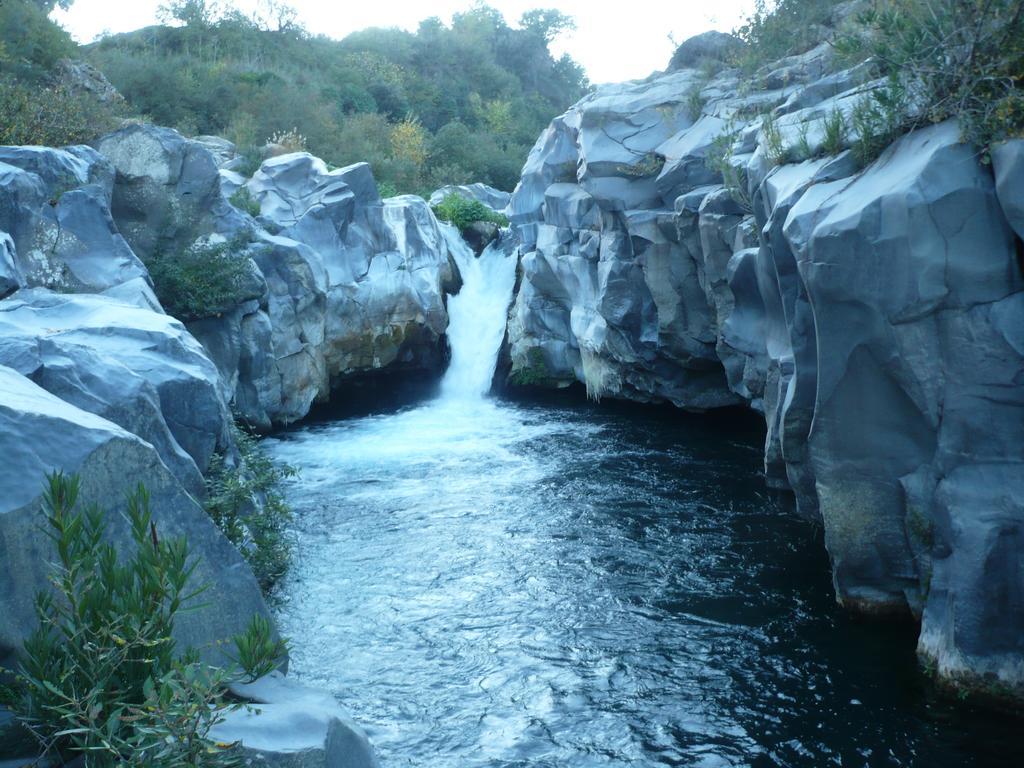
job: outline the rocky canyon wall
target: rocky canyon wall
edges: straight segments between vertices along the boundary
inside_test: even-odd
[[[766,418],[765,473],[770,486],[793,489],[800,513],[823,523],[839,603],[866,613],[911,613],[921,621],[919,651],[946,680],[999,695],[1024,696],[1024,278],[1021,270],[1024,140],[997,147],[989,167],[960,138],[955,122],[932,125],[903,137],[865,168],[848,149],[826,154],[824,121],[838,114],[847,125],[854,106],[872,86],[860,67],[841,70],[824,44],[761,73],[754,83],[728,68],[711,78],[686,67],[645,81],[602,87],[555,120],[535,145],[507,211],[522,240],[521,285],[508,321],[509,383],[551,386],[582,382],[592,396],[665,402],[693,411],[744,403]]]

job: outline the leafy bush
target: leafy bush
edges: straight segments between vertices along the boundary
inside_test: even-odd
[[[856,26],[836,42],[839,49],[846,56],[870,57],[880,74],[887,78],[886,85],[872,95],[870,104],[862,108],[860,118],[861,128],[875,127],[880,131],[874,139],[858,130],[865,156],[894,135],[920,124],[958,118],[964,139],[983,149],[993,142],[1024,134],[1024,98],[1019,87],[1024,73],[1024,7],[1019,0],[877,0],[856,18]]]
[[[296,474],[296,470],[288,465],[275,464],[263,450],[254,436],[236,427],[233,433],[241,458],[233,465],[222,455],[215,455],[207,476],[207,496],[205,508],[213,520],[248,561],[264,592],[268,594],[288,569],[292,548],[286,530],[292,514],[280,491],[281,482]]]
[[[222,243],[195,244],[178,253],[170,254],[160,250],[144,260],[153,280],[155,293],[168,313],[179,319],[187,321],[217,316],[252,297],[252,274],[249,257],[246,251],[247,236],[241,236]]]
[[[835,3],[827,0],[756,0],[754,11],[734,33],[747,44],[734,62],[747,72],[752,72],[762,65],[788,56],[806,51],[818,44],[822,38],[822,26],[830,20]]]
[[[62,146],[87,143],[116,127],[117,121],[114,112],[91,95],[74,91],[64,86],[47,87],[26,85],[14,82],[0,82],[0,145],[25,145]]]
[[[846,146],[847,137],[846,118],[841,110],[835,107],[823,120],[823,138],[821,151],[826,155],[838,155]]]
[[[765,142],[766,158],[772,166],[783,164],[789,159],[790,152],[785,145],[781,131],[771,113],[767,113],[762,117],[761,132]]]
[[[0,5],[0,75],[34,84],[47,80],[60,59],[74,56],[77,47],[67,32],[47,18],[48,9],[42,3],[31,0],[4,0]]]
[[[127,513],[134,549],[124,561],[114,546],[104,541],[105,513],[94,506],[78,511],[79,478],[51,473],[43,503],[49,535],[58,557],[52,581],[57,594],[40,593],[36,606],[40,627],[25,643],[24,659],[13,693],[13,710],[38,740],[44,751],[70,757],[85,754],[89,768],[124,766],[206,767],[235,765],[234,759],[209,741],[209,731],[234,705],[226,701],[227,687],[234,680],[251,679],[276,667],[286,650],[283,641],[273,639],[268,621],[258,617],[234,642],[242,668],[222,669],[203,664],[193,648],[176,655],[172,635],[176,615],[205,589],[192,584],[195,566],[185,539],[162,540],[150,513],[148,492],[141,485],[128,499]]]
[[[451,193],[446,196],[433,210],[438,219],[448,222],[460,230],[464,230],[476,222],[490,222],[503,226],[507,226],[509,222],[506,216],[495,212],[477,200],[470,200],[457,193]]]
[[[747,213],[753,213],[753,204],[747,189],[747,184],[740,170],[733,162],[735,144],[740,133],[731,120],[725,125],[725,131],[714,138],[704,159],[705,166],[721,174],[724,185],[732,198]]]
[[[230,202],[233,206],[255,218],[261,214],[261,206],[258,200],[254,198],[247,187],[242,186],[230,197]]]

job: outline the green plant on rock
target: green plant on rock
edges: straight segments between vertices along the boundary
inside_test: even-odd
[[[697,82],[688,91],[686,95],[686,107],[688,115],[691,121],[696,121],[700,118],[707,103],[707,99],[702,94],[703,89],[706,85],[706,82]]]
[[[438,219],[448,222],[460,230],[464,230],[474,223],[479,222],[489,222],[508,227],[509,221],[506,216],[495,212],[479,201],[469,199],[457,193],[450,193],[437,205],[432,208]]]
[[[846,119],[844,114],[839,108],[834,108],[828,115],[824,117],[822,122],[823,136],[821,152],[828,156],[837,155],[843,151],[846,145],[847,139]]]
[[[665,156],[653,151],[642,154],[637,162],[631,165],[619,165],[616,170],[623,175],[638,178],[656,176],[663,168],[666,160]]]
[[[1024,135],[1024,96],[1021,92],[1021,80],[1024,75],[1024,8],[1019,0],[876,0],[856,17],[856,25],[836,41],[838,51],[846,57],[869,59],[886,82],[871,98],[876,109],[882,114],[879,143],[895,128],[904,131],[921,125],[956,118],[959,122],[964,140],[984,149],[993,142]]]
[[[747,190],[747,184],[740,170],[733,162],[735,146],[739,133],[731,120],[725,125],[725,131],[714,138],[703,160],[707,168],[717,172],[722,176],[723,184],[732,198],[745,212],[750,213],[754,210],[751,198]]]
[[[510,383],[516,386],[532,386],[536,387],[551,386],[552,380],[543,353],[539,347],[532,347],[527,351],[526,360],[526,365],[515,370],[511,373],[509,379]]]
[[[762,118],[761,131],[764,141],[766,157],[771,166],[783,165],[789,158],[790,151],[785,147],[782,133],[776,121],[770,113],[766,113]]]
[[[241,186],[230,198],[230,203],[236,208],[255,218],[261,215],[261,206],[259,201],[254,197],[246,186]]]
[[[215,455],[207,475],[207,496],[204,505],[211,518],[248,561],[264,592],[268,594],[287,571],[291,556],[292,544],[286,529],[293,516],[281,492],[282,482],[298,473],[291,466],[274,463],[261,447],[256,437],[236,426],[233,433],[240,457],[232,463],[222,454]]]
[[[252,269],[247,249],[250,234],[246,233],[225,242],[215,243],[196,243],[174,254],[160,249],[144,260],[153,281],[155,293],[167,312],[178,319],[188,321],[217,316],[252,297]]]
[[[194,581],[196,565],[185,538],[163,539],[150,512],[148,492],[141,486],[128,497],[126,517],[130,526],[132,546],[126,556],[105,540],[106,513],[95,506],[78,510],[79,479],[59,473],[50,474],[43,502],[47,532],[57,556],[52,579],[53,591],[39,594],[36,604],[39,627],[24,643],[23,663],[10,696],[12,710],[38,741],[44,753],[65,758],[84,756],[87,768],[139,767],[210,768],[238,764],[229,752],[209,740],[210,731],[234,705],[226,697],[230,682],[251,679],[278,665],[286,650],[283,641],[273,638],[265,619],[255,618],[246,633],[233,639],[244,668],[219,668],[203,663],[193,648],[176,654],[173,632],[176,616],[205,590]]]

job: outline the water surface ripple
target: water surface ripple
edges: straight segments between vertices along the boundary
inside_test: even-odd
[[[276,609],[283,632],[293,640],[292,674],[333,691],[369,733],[386,768],[654,766],[940,766],[1024,764],[1012,723],[936,699],[914,671],[913,629],[856,623],[835,608],[820,533],[763,487],[757,430],[718,419],[675,416],[670,411],[443,400],[402,410],[311,425],[269,441],[275,456],[302,468],[288,495],[296,511],[297,561]]]

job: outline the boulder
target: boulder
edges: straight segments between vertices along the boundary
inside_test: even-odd
[[[0,363],[17,370],[60,398],[116,423],[151,443],[180,482],[194,493],[203,488],[199,471],[205,471],[214,452],[230,450],[230,413],[221,392],[218,374],[199,343],[173,318],[102,296],[56,294],[39,289],[22,291],[0,303]]]
[[[175,130],[146,125],[132,124],[105,136],[97,144],[98,150],[117,171],[111,210],[120,231],[137,254],[145,259],[159,251],[172,253],[190,246],[198,239],[216,232],[225,233],[220,219],[231,216],[233,211],[220,194],[220,180],[217,162],[205,144],[184,138]]]
[[[7,254],[1,259],[13,262],[23,284],[69,291],[101,291],[137,278],[149,279],[146,270],[115,226],[110,210],[113,169],[90,147],[73,147],[63,150],[38,147],[0,147],[0,230],[9,233],[10,241],[0,246]]]
[[[73,90],[90,94],[103,104],[116,105],[123,103],[123,97],[98,68],[83,60],[63,59],[58,62],[57,71],[60,81]]]
[[[126,544],[131,540],[126,519],[118,512],[124,508],[125,496],[143,482],[149,492],[157,534],[166,537],[186,536],[198,561],[193,583],[209,585],[197,610],[180,615],[174,633],[180,647],[194,646],[212,661],[224,661],[224,651],[218,644],[245,629],[254,614],[269,616],[258,585],[247,564],[191,496],[187,494],[150,444],[107,420],[65,402],[10,368],[0,366],[0,449],[6,458],[0,467],[0,564],[0,616],[0,665],[9,667],[36,623],[34,604],[36,593],[49,588],[50,566],[54,559],[50,540],[39,533],[42,522],[40,500],[47,472],[58,470],[81,475],[81,504],[95,503],[107,511],[108,534],[115,543]]]
[[[281,768],[378,768],[379,762],[365,734],[338,705],[330,694],[305,686],[276,672],[250,684],[240,684],[232,687],[232,692],[238,699],[247,702],[247,706],[229,714],[211,731],[211,737],[219,742],[238,745],[234,748],[247,765]]]
[[[710,63],[724,64],[744,47],[743,41],[733,35],[716,31],[709,31],[704,33],[691,37],[681,43],[676,49],[669,64],[668,71],[673,71],[686,68],[700,68]]]

